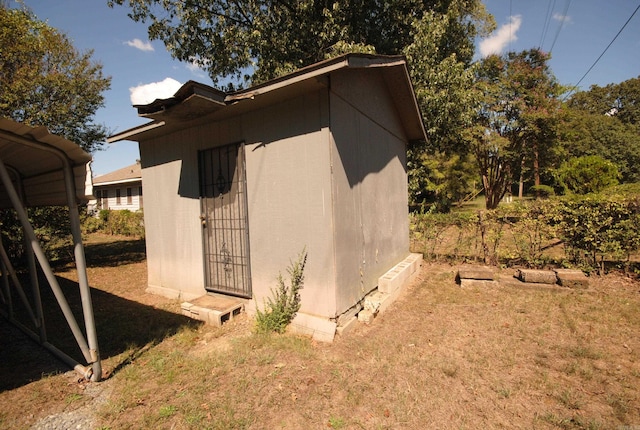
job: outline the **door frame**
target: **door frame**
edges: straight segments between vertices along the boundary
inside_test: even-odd
[[[200,201],[200,217],[202,224],[203,269],[205,289],[209,292],[248,298],[252,298],[252,281],[251,277],[248,206],[246,174],[245,141],[241,141],[208,148],[198,151],[198,173]],[[240,212],[239,218],[232,220],[226,219],[231,223],[230,227],[217,228],[216,223],[225,223],[224,219],[210,220],[207,203],[215,198],[215,191],[207,190],[205,182],[207,164],[205,158],[208,153],[212,156],[235,147],[235,158],[236,162],[234,176],[228,184],[232,184],[236,174],[238,183],[236,207]],[[218,253],[210,249],[211,239],[215,240],[217,232],[230,235],[241,234],[233,237],[240,245],[240,254],[232,255],[227,248]],[[218,275],[220,265],[224,266],[225,272],[229,266],[235,270],[233,277],[233,289],[220,284],[214,285],[212,279]],[[217,187],[220,177],[216,175],[215,166],[212,161],[209,165],[211,169],[209,187]],[[239,279],[241,286],[236,285]],[[241,226],[234,225],[237,221]],[[218,195],[225,195],[220,191]],[[237,273],[238,269],[241,273]]]

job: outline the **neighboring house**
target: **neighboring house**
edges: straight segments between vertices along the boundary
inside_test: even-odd
[[[305,248],[308,254],[301,308],[292,326],[321,340],[332,340],[340,320],[353,315],[390,270],[405,273],[417,267],[409,251],[408,201],[406,148],[409,142],[425,139],[425,133],[404,57],[351,54],[328,60],[246,90],[228,94],[190,80],[173,97],[137,107],[139,115],[154,121],[110,137],[108,141],[131,140],[139,142],[143,181],[146,195],[145,220],[149,291],[190,301],[211,292],[246,298],[245,308],[251,313],[269,297],[279,272],[283,273]]]
[[[143,208],[143,198],[141,168],[140,163],[138,160],[135,164],[120,169],[97,177],[93,178],[93,187],[95,199],[89,205],[89,210],[122,210],[127,209],[132,211],[136,211]]]

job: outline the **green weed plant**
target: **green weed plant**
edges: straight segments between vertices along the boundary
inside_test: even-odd
[[[277,287],[271,289],[272,296],[267,298],[262,310],[256,305],[256,333],[283,333],[293,319],[300,308],[301,304],[300,290],[303,288],[304,280],[304,271],[307,259],[307,252],[303,250],[296,261],[290,263],[290,265],[287,269],[290,279],[288,286],[280,272],[277,279]]]

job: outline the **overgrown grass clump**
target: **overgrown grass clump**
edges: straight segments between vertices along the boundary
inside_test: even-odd
[[[263,311],[256,305],[256,333],[270,333],[270,332],[283,333],[293,319],[300,308],[301,304],[300,291],[303,287],[304,279],[304,270],[307,259],[307,253],[303,250],[296,261],[291,263],[287,269],[290,279],[289,285],[287,285],[281,273],[277,277],[277,288],[271,289],[272,297],[267,297]]]

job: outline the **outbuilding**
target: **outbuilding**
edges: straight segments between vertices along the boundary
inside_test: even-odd
[[[366,296],[378,288],[383,279],[405,279],[416,267],[417,258],[409,253],[406,145],[426,136],[404,57],[349,54],[303,68],[291,74],[241,91],[227,93],[190,80],[172,97],[136,107],[139,115],[152,121],[111,137],[108,141],[130,140],[139,142],[143,186],[145,190],[145,220],[149,291],[189,301],[208,294],[221,294],[246,299],[245,307],[250,313],[270,295],[279,272],[285,275],[290,264],[304,249],[308,254],[301,308],[292,326],[319,339],[332,340],[338,324],[361,308]]]

